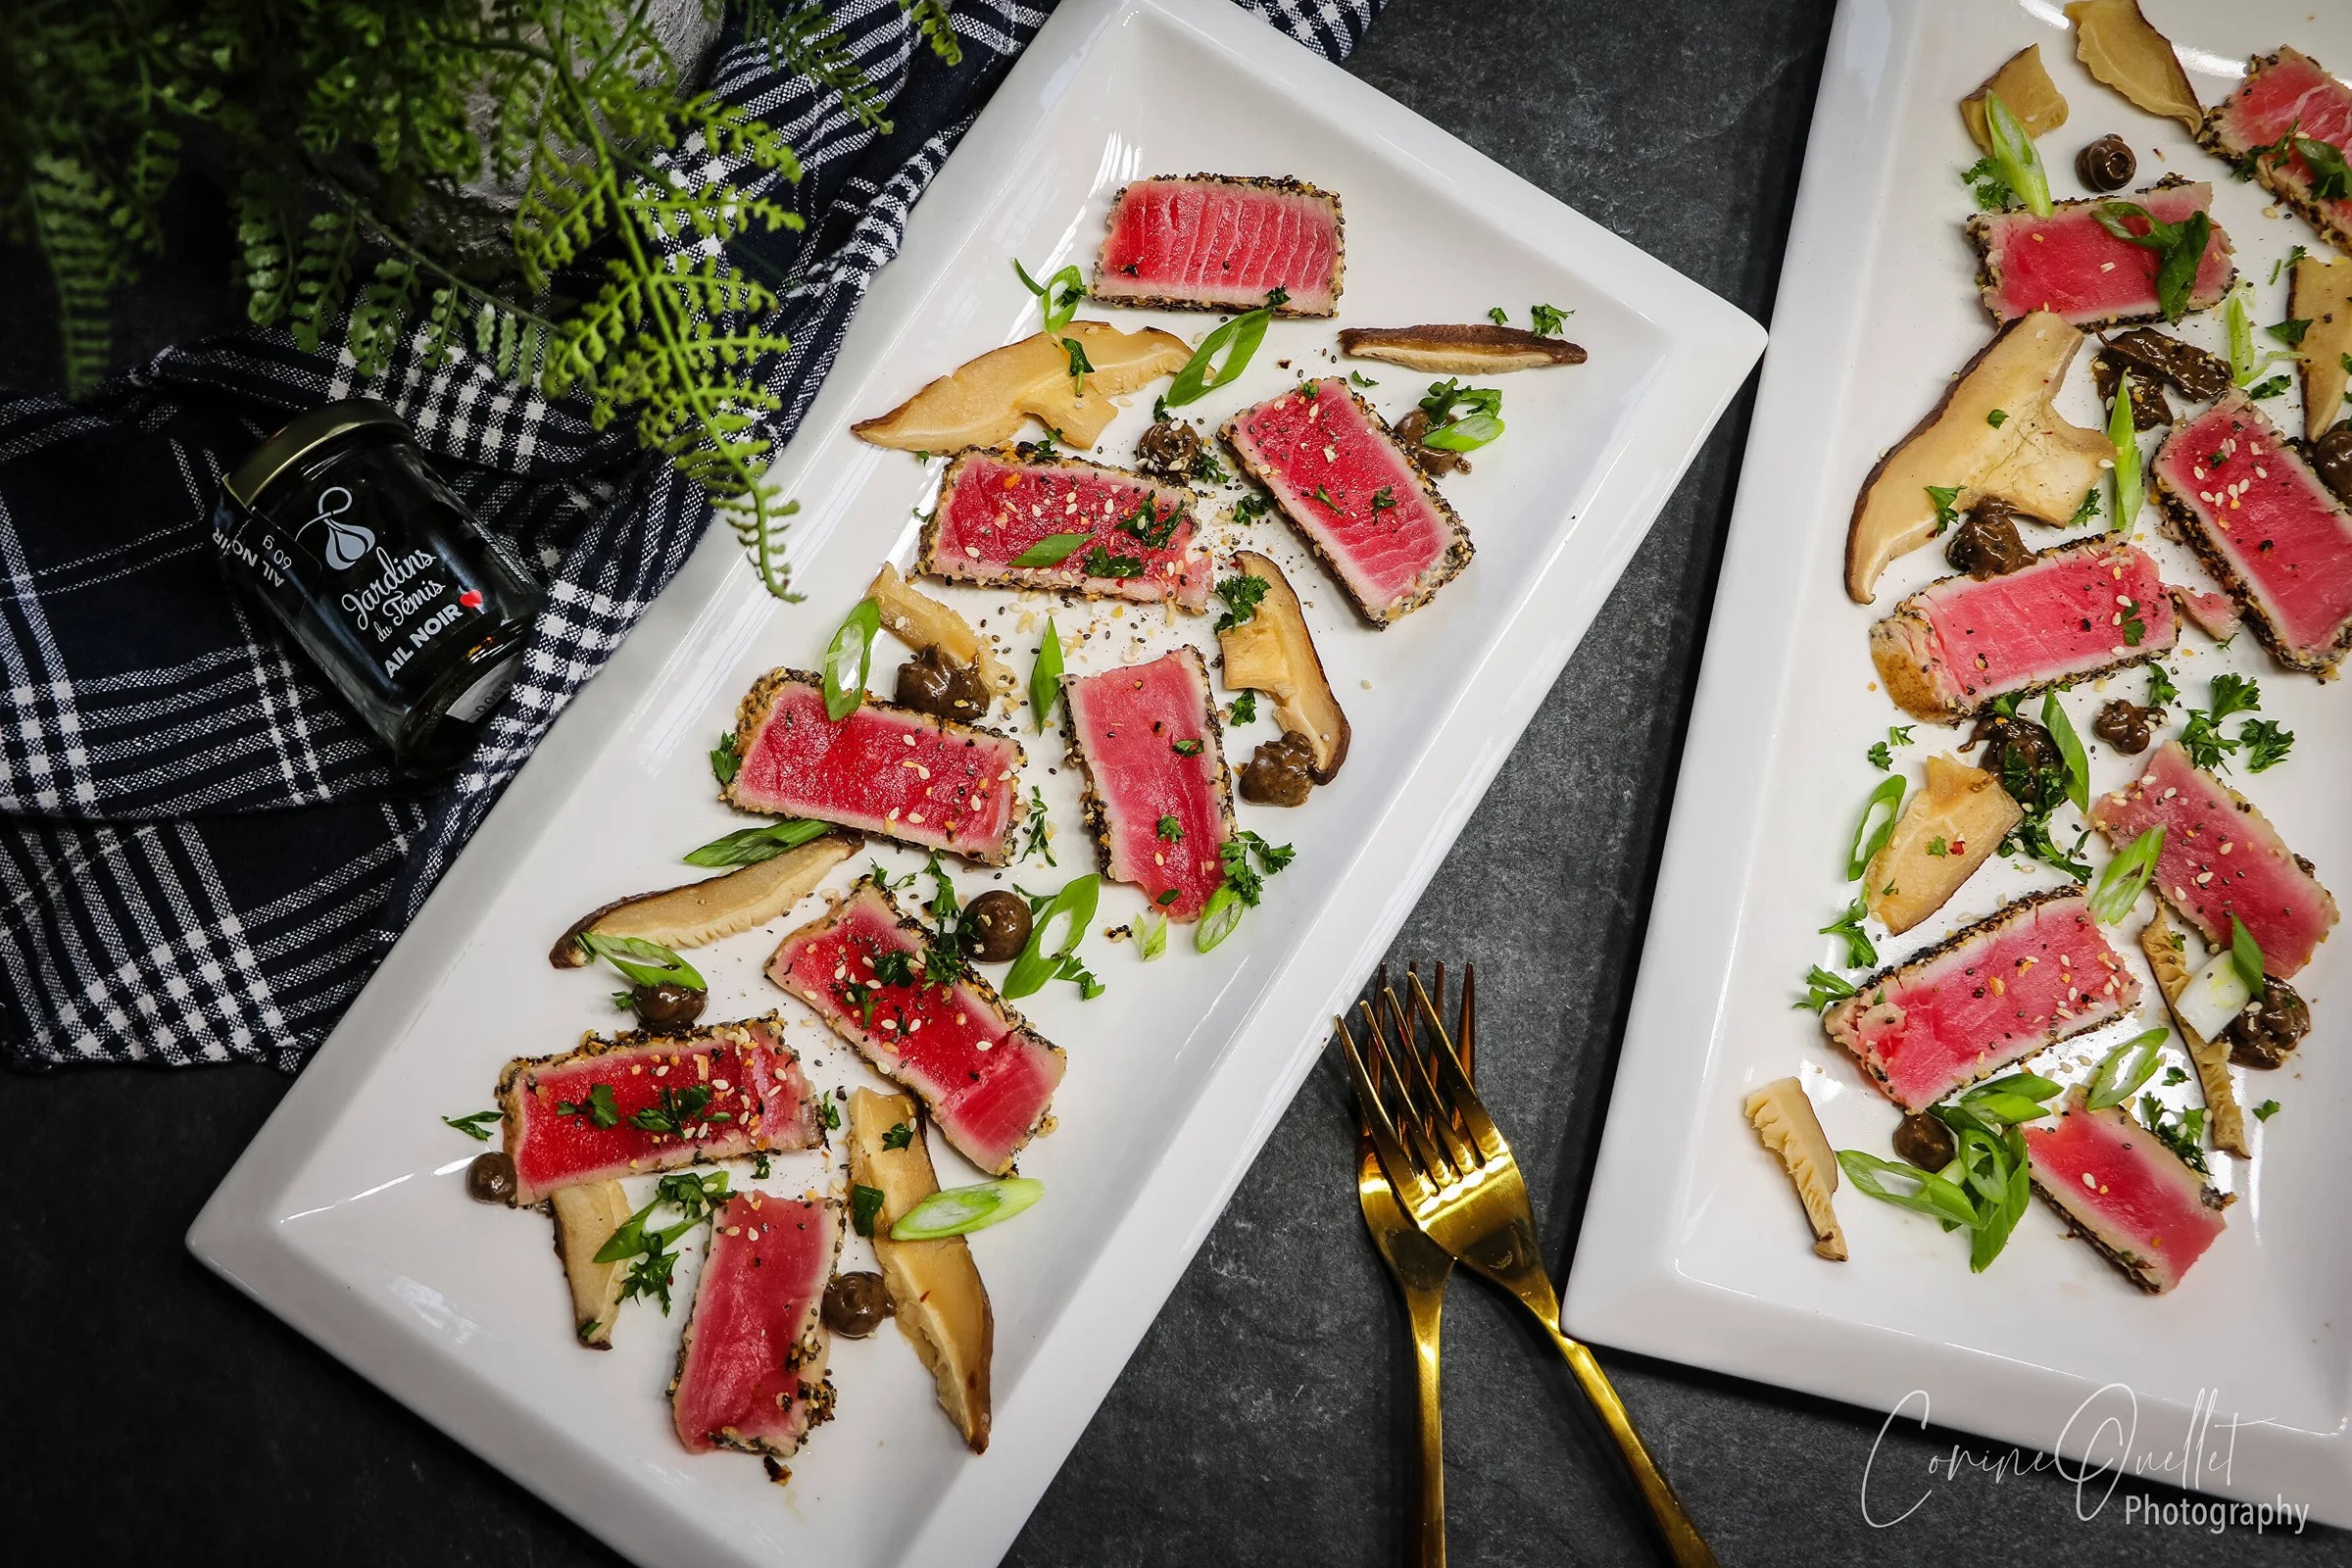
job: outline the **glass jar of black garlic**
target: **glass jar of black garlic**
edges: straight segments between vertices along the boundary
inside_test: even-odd
[[[427,466],[410,428],[392,409],[372,400],[354,398],[300,415],[229,472],[213,515],[215,541],[229,574],[253,590],[390,751],[400,773],[420,778],[452,769],[469,751],[490,709],[512,681],[539,594],[520,564]]]

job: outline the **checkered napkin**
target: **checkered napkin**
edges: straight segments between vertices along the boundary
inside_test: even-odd
[[[578,407],[516,389],[469,355],[431,367],[415,337],[380,376],[362,381],[347,356],[300,353],[283,331],[258,331],[166,351],[81,406],[0,393],[0,1050],[11,1065],[259,1058],[292,1071],[324,1037],[570,696],[599,669],[704,533],[711,509],[699,489],[640,456],[626,434],[591,430]],[[221,574],[207,521],[223,470],[296,411],[360,393],[397,406],[473,513],[541,569],[546,595],[515,680],[455,781],[424,792],[396,783],[379,748],[276,627]],[[848,48],[890,102],[891,135],[861,128],[824,88],[783,75],[731,28],[715,61],[711,90],[777,126],[805,163],[801,183],[759,191],[805,217],[807,229],[745,241],[751,270],[781,280],[776,323],[794,347],[762,371],[782,403],[768,430],[779,449],[798,426],[874,272],[896,254],[907,215],[1045,12],[1019,0],[956,0],[961,65],[940,64],[893,0],[830,0]],[[1236,0],[1335,60],[1351,50],[1383,0]],[[714,160],[691,143],[675,156],[697,184]]]

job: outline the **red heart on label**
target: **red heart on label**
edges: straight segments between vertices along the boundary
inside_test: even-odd
[[[466,590],[459,596],[459,604],[467,610],[478,609],[483,601],[483,595],[477,590]]]

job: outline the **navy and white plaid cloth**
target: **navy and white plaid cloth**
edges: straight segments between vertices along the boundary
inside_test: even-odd
[[[266,1060],[292,1071],[317,1048],[571,695],[596,673],[692,550],[712,514],[700,490],[641,456],[626,433],[592,431],[578,408],[519,389],[468,355],[430,367],[416,337],[380,376],[361,381],[346,355],[300,353],[283,331],[254,331],[166,351],[82,405],[0,393],[0,1054],[18,1068],[81,1062]],[[223,470],[296,411],[363,392],[396,405],[475,514],[542,569],[546,596],[516,679],[455,781],[424,792],[395,783],[378,747],[268,617],[230,586],[213,556],[208,517]],[[782,278],[777,325],[794,348],[764,374],[783,402],[768,431],[779,449],[798,426],[873,274],[897,253],[907,215],[1050,7],[1013,0],[956,0],[961,65],[939,63],[894,0],[830,0],[849,50],[889,100],[890,135],[862,128],[826,89],[782,74],[731,29],[714,61],[711,89],[776,126],[804,160],[803,181],[762,192],[804,217],[806,231],[747,239],[759,274]],[[1236,0],[1334,60],[1347,56],[1383,0]],[[710,162],[690,143],[677,160]]]

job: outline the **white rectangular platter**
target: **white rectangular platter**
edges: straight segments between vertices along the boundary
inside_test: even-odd
[[[1971,1276],[1963,1238],[1841,1186],[1851,1262],[1816,1259],[1787,1180],[1740,1114],[1749,1089],[1798,1072],[1835,1147],[1886,1154],[1896,1113],[1799,1005],[1808,965],[1840,963],[1838,942],[1815,931],[1847,905],[1844,859],[1863,799],[1883,777],[1863,757],[1902,715],[1877,688],[1865,635],[1897,599],[1948,570],[1938,542],[1895,563],[1867,608],[1846,600],[1840,572],[1847,517],[1862,479],[1989,335],[1961,223],[1973,207],[1958,172],[1975,159],[1955,104],[2015,51],[2034,42],[2072,112],[2040,144],[2057,197],[2079,196],[2075,151],[2109,130],[2133,145],[2142,187],[2170,169],[2215,184],[2215,220],[2231,235],[2262,324],[2286,315],[2273,260],[2324,242],[2167,122],[2134,111],[2081,69],[2057,0],[1844,0],[1833,35],[1657,899],[1564,1314],[1575,1334],[2169,1482],[2261,1502],[2280,1495],[2336,1524],[2352,1524],[2352,1239],[2340,1216],[2352,1170],[2344,978],[2352,940],[2339,929],[2297,979],[2316,1028],[2285,1069],[2236,1072],[2241,1102],[2284,1107],[2253,1128],[2254,1160],[2211,1152],[2215,1184],[2235,1196],[2224,1236],[2172,1295],[2145,1298],[2036,1202],[1989,1272]],[[2225,669],[2259,677],[2264,711],[2300,736],[2283,765],[2229,774],[2340,896],[2352,891],[2352,690],[2277,668],[2246,635],[2226,650],[2187,627],[2170,667],[2190,706]],[[2352,10],[2269,1],[2141,0],[2210,105],[2234,87],[2248,56],[2292,43],[2340,73],[2352,64]],[[2062,873],[1995,858],[1927,925],[1879,947],[1894,963],[2027,889],[2064,885]],[[2145,762],[2091,740],[2090,718],[2108,697],[2145,698],[2147,675],[2131,669],[2065,699],[2090,753],[2092,794],[2128,783]],[[2035,1069],[2073,1080],[2115,1044],[2165,1016],[2152,986],[2132,1019],[2029,1060]],[[2162,537],[2152,504],[2134,532],[2176,584],[2211,586],[2185,550]],[[1965,740],[1963,730],[1921,724],[1894,763],[1916,780],[1923,758]],[[2082,354],[2060,406],[2077,423],[2103,426]],[[2218,309],[2178,329],[2210,350],[2224,343]],[[2146,984],[2133,937],[2151,902],[2110,934]],[[2260,405],[2300,435],[2299,391]],[[2158,1092],[2174,1109],[2202,1103],[2194,1078]],[[1914,1487],[1874,1499],[1883,1521],[1913,1501]],[[2086,1508],[2112,1484],[2094,1467]]]
[[[804,508],[790,535],[798,607],[768,599],[719,529],[561,720],[190,1232],[199,1256],[352,1365],[627,1554],[645,1562],[992,1563],[1008,1544],[1321,1050],[1332,1012],[1361,984],[1763,345],[1748,318],[1223,0],[1086,0],[1059,8],[922,201],[777,476]],[[778,1489],[749,1457],[682,1451],[662,1397],[696,1262],[680,1268],[678,1316],[631,1304],[603,1356],[574,1347],[543,1220],[466,1201],[467,1144],[439,1119],[485,1105],[501,1064],[613,1025],[607,982],[548,967],[547,947],[579,914],[616,896],[686,880],[679,854],[743,822],[716,803],[705,754],[759,672],[818,663],[833,627],[885,559],[906,566],[941,465],[859,444],[846,430],[971,356],[1035,330],[1036,307],[1011,270],[1090,263],[1112,192],[1139,173],[1295,173],[1344,196],[1348,235],[1344,320],[1382,324],[1480,318],[1491,304],[1562,306],[1590,364],[1507,378],[1508,435],[1446,487],[1476,538],[1477,560],[1429,607],[1384,634],[1363,629],[1277,522],[1248,531],[1298,582],[1355,733],[1346,770],[1303,810],[1245,808],[1245,821],[1298,852],[1234,938],[1202,956],[1183,930],[1149,968],[1099,931],[1143,911],[1141,896],[1110,886],[1084,954],[1109,990],[1091,1003],[1060,983],[1020,1005],[1070,1055],[1054,1130],[1021,1162],[1048,1191],[1042,1205],[972,1242],[995,1306],[995,1442],[974,1459],[934,1406],[929,1380],[895,1330],[832,1350],[840,1416],[815,1434]],[[940,590],[1002,632],[1024,673],[1050,608],[1081,671],[1184,641],[1214,651],[1207,619]],[[815,1084],[875,1082],[760,972],[776,937],[821,907],[812,902],[785,922],[693,954],[712,986],[710,1020],[782,1009]],[[1031,781],[1060,823],[1058,869],[958,870],[964,896],[1017,879],[1034,889],[1093,868],[1058,739],[1028,732]],[[1245,378],[1189,411],[1214,419],[1326,368],[1334,322],[1280,321]],[[838,1167],[816,1155],[779,1158],[769,1192],[842,1191]],[[1392,418],[1409,409],[1428,377],[1368,364]],[[1149,391],[1100,445],[1120,462],[1149,416]],[[1211,318],[1084,311],[1198,337]],[[1235,761],[1272,731],[1263,722],[1228,739]],[[947,1185],[976,1176],[935,1142]],[[920,858],[886,848],[877,858],[904,873]],[[883,640],[874,684],[905,653]],[[841,1266],[871,1266],[854,1237]]]

